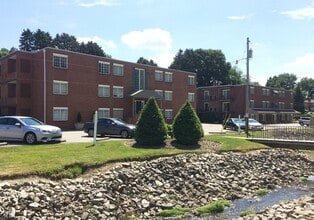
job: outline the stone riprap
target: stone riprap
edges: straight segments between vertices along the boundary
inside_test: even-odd
[[[72,180],[65,180],[57,182],[46,180],[12,183],[2,182],[0,188],[0,219],[123,219],[132,216],[142,219],[156,219],[158,211],[178,206],[193,209],[219,199],[232,200],[252,195],[259,189],[264,188],[272,189],[281,186],[293,184],[303,176],[314,175],[314,163],[306,158],[300,153],[290,150],[262,150],[250,153],[223,153],[187,154],[160,158],[149,161],[122,163],[105,172],[100,172],[87,178],[80,178]]]

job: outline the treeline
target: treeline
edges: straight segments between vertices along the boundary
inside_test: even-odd
[[[81,42],[80,44],[77,40],[75,36],[65,33],[57,34],[53,39],[49,32],[42,31],[41,28],[34,32],[29,29],[24,29],[20,37],[19,42],[19,49],[25,51],[33,51],[42,49],[46,47],[53,47],[66,50],[88,54],[99,56],[107,57],[111,57],[110,55],[106,54],[100,46],[96,43],[92,41],[88,41],[87,43]]]

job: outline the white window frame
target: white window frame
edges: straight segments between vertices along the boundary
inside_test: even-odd
[[[124,74],[124,66],[125,65],[121,64],[114,63],[113,66],[113,75],[118,76],[123,76]],[[119,70],[117,73],[117,68],[119,68]]]
[[[195,85],[195,76],[188,75],[188,85]]]
[[[122,86],[113,86],[113,97],[116,98],[123,98],[124,96],[124,87]]]
[[[68,95],[68,82],[66,81],[53,80],[53,94],[58,95]]]
[[[194,102],[195,100],[195,93],[188,93],[188,101],[190,102]]]
[[[163,71],[157,70],[155,70],[155,81],[163,81]]]
[[[173,100],[173,91],[164,91],[164,100],[171,101]]]
[[[109,118],[110,116],[110,108],[98,108],[98,119],[103,118]]]
[[[226,89],[222,90],[222,95],[224,99],[230,99],[230,89]]]
[[[205,101],[209,101],[209,97],[210,93],[209,90],[205,90],[204,93],[204,99]]]
[[[124,109],[122,108],[113,108],[113,116],[114,118],[118,118],[123,119],[124,111]],[[121,112],[122,110],[122,117],[117,117],[115,114],[116,111],[120,111]]]
[[[99,61],[98,64],[98,72],[101,74],[106,75],[110,74],[110,64],[109,62]],[[104,68],[105,65],[108,66],[107,72],[103,70],[106,70],[106,68]]]
[[[222,112],[230,112],[230,102],[222,102]],[[226,111],[225,105],[229,105],[229,109],[227,110]]]
[[[110,97],[110,85],[106,85],[100,84],[98,86],[98,97]],[[107,90],[107,94],[106,92]]]
[[[165,72],[164,76],[165,82],[170,82],[168,83],[173,82],[173,73],[171,72]]]
[[[61,54],[53,53],[53,61],[52,63],[54,68],[67,69],[68,67],[68,56],[63,54]]]
[[[163,94],[163,90],[157,90],[156,88],[155,92],[159,94],[162,98],[163,100],[164,95]]]
[[[254,108],[255,102],[254,100],[250,100],[249,105],[250,108]]]
[[[53,107],[53,121],[68,121],[68,107]]]
[[[166,119],[171,119],[169,120],[173,119],[173,109],[165,109],[164,111],[164,115]]]

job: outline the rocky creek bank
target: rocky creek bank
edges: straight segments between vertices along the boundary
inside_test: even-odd
[[[263,150],[245,154],[239,153],[223,153],[187,154],[160,158],[149,161],[122,163],[105,172],[99,172],[87,178],[81,178],[57,182],[45,180],[11,183],[0,182],[0,219],[127,219],[132,216],[142,219],[158,219],[157,213],[163,209],[168,209],[177,206],[188,208],[195,208],[219,199],[233,200],[253,195],[259,189],[264,188],[273,189],[280,186],[290,185],[300,181],[302,177],[314,174],[314,162],[307,159],[299,152],[288,150],[278,149],[276,150]],[[313,196],[300,202],[308,204],[313,208]]]

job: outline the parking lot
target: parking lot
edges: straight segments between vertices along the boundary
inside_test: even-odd
[[[66,143],[85,142],[93,142],[93,138],[92,137],[88,137],[88,135],[82,131],[63,131],[62,134],[62,143]],[[223,132],[227,132],[230,130],[223,130],[222,125],[220,124],[202,124],[204,132],[205,135],[219,133]],[[289,124],[275,124],[271,126],[301,126],[297,123],[293,123]],[[7,144],[9,145],[1,145],[3,146],[22,145],[24,145],[24,143],[15,143],[17,142],[11,143],[11,142]],[[97,140],[101,140],[108,139],[108,137],[97,137]],[[110,139],[112,139],[117,140],[121,138],[117,137],[114,137]]]

